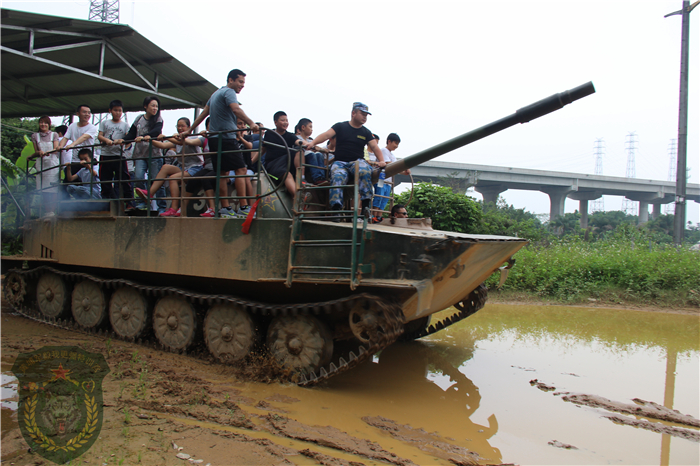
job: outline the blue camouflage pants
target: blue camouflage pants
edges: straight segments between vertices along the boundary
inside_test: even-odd
[[[331,166],[330,173],[330,181],[332,186],[346,185],[354,179],[355,167],[355,162],[348,162],[334,161]],[[360,200],[368,200],[372,198],[372,192],[371,177],[372,169],[366,161],[363,159],[359,161],[359,177],[358,184]],[[343,188],[330,189],[330,205],[342,205],[343,201]]]

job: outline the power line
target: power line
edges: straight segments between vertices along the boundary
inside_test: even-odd
[[[119,23],[119,0],[90,0],[90,7],[88,20],[99,21],[107,23]]]
[[[603,169],[602,160],[605,150],[605,144],[604,139],[600,138],[595,140],[594,150],[596,158],[595,162],[594,175],[603,175]],[[602,195],[599,199],[593,200],[590,210],[592,213],[600,211],[604,211],[604,200]]]
[[[677,152],[677,139],[671,139],[668,149],[669,157],[669,164],[668,181],[676,182],[676,172],[677,164],[676,160]],[[669,214],[673,215],[675,211],[675,204],[669,203],[664,205],[664,214]]]
[[[626,178],[636,178],[635,157],[636,147],[638,143],[635,132],[631,132],[627,135],[625,144],[627,155]],[[635,202],[625,197],[623,197],[621,210],[628,215],[638,215],[637,206]]]

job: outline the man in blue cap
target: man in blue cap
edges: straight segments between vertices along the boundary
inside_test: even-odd
[[[370,113],[367,106],[360,102],[355,102],[352,107],[351,120],[337,123],[332,128],[321,134],[312,141],[306,143],[305,148],[310,149],[334,137],[336,138],[335,157],[330,169],[331,186],[347,185],[348,181],[354,174],[355,161],[359,160],[359,175],[358,186],[363,212],[369,220],[369,208],[372,197],[371,168],[364,158],[364,149],[367,145],[377,158],[377,163],[380,168],[385,166],[384,156],[370,130],[364,126]],[[330,204],[332,210],[341,210],[343,203],[343,188],[330,189]]]

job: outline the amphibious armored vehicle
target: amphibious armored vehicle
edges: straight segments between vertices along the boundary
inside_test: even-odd
[[[346,211],[352,223],[335,223],[322,216],[339,213],[303,207],[306,192],[325,188],[300,186],[295,203],[263,173],[259,178],[257,219],[224,219],[141,217],[121,215],[113,200],[111,212],[64,212],[54,217],[27,220],[24,225],[24,255],[2,258],[5,297],[17,310],[59,323],[68,321],[86,329],[111,331],[120,338],[138,341],[157,341],[165,350],[184,352],[204,344],[212,357],[228,365],[244,360],[254,348],[261,346],[285,368],[294,382],[307,386],[355,366],[399,338],[419,338],[465,318],[483,307],[487,294],[482,282],[509,260],[528,241],[512,237],[472,235],[433,230],[424,219],[398,219],[375,224],[363,221],[356,206]],[[521,109],[512,115],[394,163],[385,167],[386,176],[390,176],[518,123],[524,123],[595,92],[591,82]],[[430,326],[430,315],[455,305],[459,312]]]

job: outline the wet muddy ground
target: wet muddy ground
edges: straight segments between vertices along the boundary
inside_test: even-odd
[[[104,380],[104,421],[99,440],[75,464],[220,465],[286,464],[370,465],[374,464],[421,465],[486,464],[700,464],[699,314],[559,307],[489,304],[474,316],[419,342],[393,345],[368,363],[314,388],[252,382],[238,378],[230,368],[100,337],[65,331],[2,312],[2,464],[48,464],[41,458],[29,452],[16,423],[16,382],[10,370],[18,354],[51,345],[73,345],[107,355],[111,371]]]

